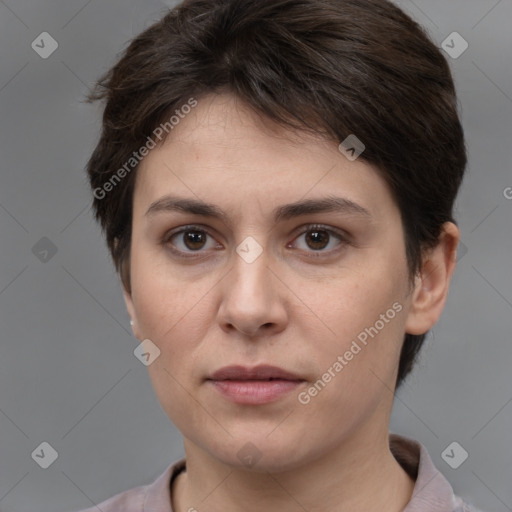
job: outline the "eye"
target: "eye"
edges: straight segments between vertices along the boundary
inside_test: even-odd
[[[208,250],[216,250],[224,248],[205,229],[200,226],[190,225],[169,233],[164,236],[162,244],[168,247],[175,254],[182,257],[195,257],[194,252],[198,256],[204,253]],[[321,225],[309,225],[286,247],[296,248],[320,257],[320,253],[325,254],[329,254],[337,250],[342,248],[349,243],[348,235],[341,231]]]
[[[185,253],[204,252],[204,250],[221,248],[222,246],[216,242],[206,230],[196,226],[187,226],[177,231],[171,232],[164,237],[163,242],[165,245],[169,245],[172,251],[178,253]]]
[[[348,242],[347,236],[340,231],[320,225],[309,225],[306,230],[301,232],[291,245],[296,246],[294,247],[309,252],[316,252],[329,253],[336,250],[337,247],[346,245]],[[296,242],[299,241],[303,240],[302,244]]]

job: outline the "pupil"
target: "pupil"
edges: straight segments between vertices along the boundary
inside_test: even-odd
[[[310,231],[307,238],[312,242],[308,243],[309,247],[313,249],[321,249],[327,246],[329,240],[329,236],[327,232],[323,231],[316,230],[314,231]]]

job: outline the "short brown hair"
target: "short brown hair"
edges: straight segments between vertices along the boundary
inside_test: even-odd
[[[376,166],[389,185],[401,213],[410,278],[421,268],[423,250],[437,244],[443,222],[453,221],[453,205],[466,167],[466,153],[463,130],[458,115],[455,89],[449,66],[441,52],[417,23],[388,0],[186,0],[134,39],[115,66],[104,75],[89,95],[89,100],[106,100],[101,137],[87,165],[91,188],[99,191],[147,140],[158,126],[191,97],[198,98],[212,92],[227,92],[236,96],[258,113],[287,127],[318,133],[339,143],[352,133],[367,146],[361,158]],[[130,291],[129,261],[135,172],[127,172],[103,198],[94,193],[93,209],[106,235],[106,241],[125,288]],[[425,336],[405,334],[397,377],[397,387],[412,368]]]

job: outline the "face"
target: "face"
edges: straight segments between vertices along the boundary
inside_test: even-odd
[[[384,180],[374,168],[360,159],[350,162],[333,142],[284,130],[262,120],[229,95],[207,96],[174,128],[166,144],[151,150],[138,169],[134,197],[131,254],[131,294],[124,294],[138,340],[150,339],[161,353],[148,367],[153,386],[163,408],[185,437],[185,443],[224,463],[240,467],[243,454],[262,456],[257,467],[275,471],[298,466],[327,455],[363,432],[369,435],[387,431],[401,344],[412,304],[400,213]]]

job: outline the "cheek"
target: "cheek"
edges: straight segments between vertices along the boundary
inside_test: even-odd
[[[201,341],[208,338],[207,330],[210,328],[212,311],[211,296],[207,294],[211,287],[206,284],[185,282],[172,276],[165,276],[149,264],[142,270],[134,272],[132,283],[133,296],[141,337],[150,339],[160,350],[160,355],[147,369],[155,392],[166,413],[178,428],[185,428],[188,423],[204,421],[200,413],[195,419],[195,408],[189,393],[195,384],[200,360]]]
[[[349,341],[377,323],[377,331],[389,331],[391,326],[396,327],[401,324],[401,313],[404,309],[404,301],[405,295],[401,277],[388,275],[385,279],[386,274],[381,271],[369,271],[363,274],[351,275],[338,280],[334,279],[308,294],[311,299],[311,308],[331,331],[331,339]],[[382,321],[380,315],[384,315]]]
[[[316,381],[312,383],[302,396],[302,404],[309,400],[308,404],[302,405],[305,418],[313,425],[321,425],[322,434],[327,438],[338,439],[342,431],[344,435],[361,425],[378,409],[384,411],[386,406],[393,397],[394,384],[402,341],[405,315],[405,308],[394,293],[380,293],[373,295],[373,300],[360,301],[355,299],[342,302],[339,309],[329,310],[326,320],[337,334],[336,340],[317,344],[321,349],[315,348],[319,373]]]
[[[204,412],[194,401],[193,397],[198,378],[198,368],[201,361],[200,354],[203,340],[208,337],[207,330],[211,324],[208,320],[211,316],[211,304],[205,290],[190,285],[184,289],[166,281],[148,279],[140,288],[134,287],[136,300],[137,316],[142,335],[152,341],[160,350],[160,355],[147,369],[156,395],[163,409],[174,424],[182,431],[186,432],[190,430],[190,425],[200,426],[205,421]]]
[[[137,315],[138,323],[143,335],[158,345],[164,343],[170,346],[165,349],[175,350],[170,341],[177,338],[176,333],[183,329],[184,324],[193,331],[201,328],[202,322],[196,320],[204,316],[204,309],[208,302],[207,295],[210,287],[205,280],[196,280],[192,282],[175,266],[169,265],[160,254],[155,254],[150,251],[140,250],[133,255],[132,262],[132,294]],[[186,337],[190,340],[195,339],[192,332]]]
[[[315,285],[311,285],[309,305],[321,320],[308,325],[303,324],[303,328],[310,331],[308,337],[316,338],[315,354],[318,358],[318,371],[335,373],[336,377],[331,380],[338,383],[333,386],[349,400],[353,393],[366,387],[379,386],[379,378],[393,388],[393,376],[397,368],[406,320],[406,278],[399,271],[374,264],[374,269],[324,283],[321,290],[312,291]],[[328,335],[319,337],[317,328]]]

